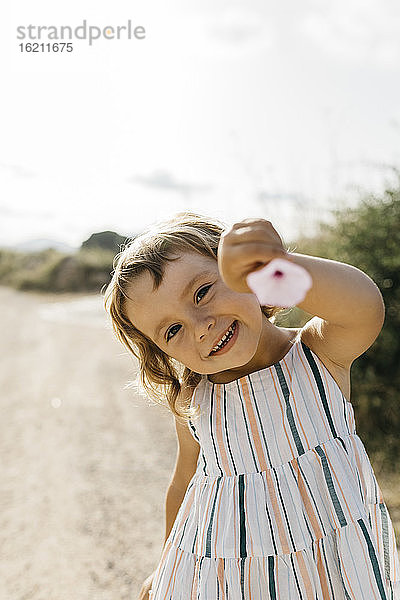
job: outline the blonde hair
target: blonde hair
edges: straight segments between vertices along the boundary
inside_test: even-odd
[[[176,417],[190,419],[198,412],[189,406],[190,402],[189,394],[183,399],[183,391],[192,392],[203,377],[167,355],[150,339],[134,326],[125,314],[125,300],[129,299],[127,292],[135,278],[148,271],[153,278],[155,290],[161,285],[166,262],[175,260],[177,255],[183,252],[194,251],[216,260],[219,241],[225,225],[220,221],[189,212],[175,214],[171,219],[159,223],[121,247],[121,251],[114,257],[113,263],[112,278],[105,291],[104,298],[104,305],[111,318],[113,329],[117,337],[123,344],[139,361],[139,378],[142,386],[152,399],[165,407],[165,397],[169,408]],[[262,306],[261,310],[268,319],[275,320],[275,315],[283,309],[278,307]]]

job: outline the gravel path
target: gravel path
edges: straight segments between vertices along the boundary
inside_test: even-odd
[[[0,599],[8,600],[136,600],[142,581],[155,567],[159,559],[164,535],[164,504],[165,492],[174,466],[176,447],[173,420],[168,412],[123,387],[134,376],[135,364],[114,337],[105,317],[100,296],[27,294],[0,287],[1,362],[0,373],[1,402],[0,569]]]

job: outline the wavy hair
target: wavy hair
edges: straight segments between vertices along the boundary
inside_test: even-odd
[[[221,221],[190,212],[177,213],[172,219],[158,223],[142,234],[121,246],[121,251],[114,257],[111,274],[112,277],[104,293],[104,306],[110,316],[114,332],[123,345],[139,360],[139,379],[142,387],[155,402],[167,406],[175,416],[186,420],[198,413],[190,404],[191,393],[203,377],[167,355],[150,339],[132,324],[125,312],[128,291],[135,279],[145,272],[150,272],[156,290],[161,284],[166,263],[176,259],[176,254],[189,251],[193,251],[216,260],[220,237],[226,227]],[[271,306],[261,306],[262,313],[271,321],[275,321],[275,315],[285,309]],[[183,397],[183,390],[188,390],[187,397]]]

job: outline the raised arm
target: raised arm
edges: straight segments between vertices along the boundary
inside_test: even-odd
[[[343,263],[313,256],[291,253],[290,257],[293,262],[307,269],[313,280],[313,284],[303,301],[297,306],[308,313],[315,316],[305,325],[304,330],[309,332],[313,339],[314,348],[317,354],[325,356],[337,365],[348,368],[352,362],[372,345],[382,328],[385,316],[385,308],[381,292],[370,277],[356,267]]]
[[[382,328],[385,315],[385,309],[383,299],[379,289],[369,276],[354,266],[328,259],[287,252],[278,233],[270,222],[262,219],[248,219],[236,224],[221,237],[218,253],[218,263],[221,274],[226,284],[233,289],[240,292],[251,292],[245,280],[250,272],[278,257],[288,260],[305,268],[312,277],[313,283],[305,298],[298,306],[314,317],[305,325],[304,330],[313,340],[313,348],[320,357],[324,356],[338,366],[348,368],[354,360],[372,345]]]

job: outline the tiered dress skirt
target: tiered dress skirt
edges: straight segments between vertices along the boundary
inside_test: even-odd
[[[353,409],[324,364],[299,338],[282,360],[273,365],[227,384],[213,384],[205,377],[195,391],[191,404],[200,406],[200,415],[189,423],[191,433],[201,446],[196,471],[190,482],[157,567],[149,600],[400,600],[400,570],[393,526],[365,449],[355,430]]]

